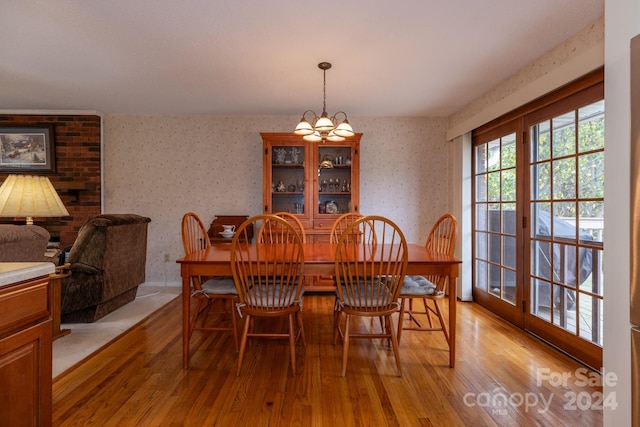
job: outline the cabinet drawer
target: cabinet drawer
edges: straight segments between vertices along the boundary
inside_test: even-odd
[[[336,217],[317,219],[314,222],[314,228],[318,230],[325,230],[326,234],[330,232],[336,219],[337,219],[337,215]]]
[[[48,318],[50,314],[49,289],[49,277],[45,276],[25,283],[7,286],[0,288],[0,312],[2,315],[0,318],[0,335],[12,330],[22,325]]]

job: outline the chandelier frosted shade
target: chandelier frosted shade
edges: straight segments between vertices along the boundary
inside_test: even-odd
[[[319,131],[320,132],[328,132],[334,129],[334,125],[332,121],[325,115],[323,115],[317,120],[314,126],[315,130]]]
[[[335,130],[334,131],[336,135],[343,137],[350,137],[354,135],[355,133],[352,128],[345,115],[345,120],[337,126]]]
[[[329,117],[326,111],[326,70],[331,69],[331,64],[327,62],[322,62],[317,65],[323,72],[323,107],[322,114],[319,116],[311,110],[304,111],[302,118],[293,132],[298,135],[302,135],[305,140],[312,142],[327,141],[342,141],[346,138],[355,134],[347,118],[346,113],[340,111]],[[307,119],[307,115],[312,116],[311,120]],[[340,120],[341,114],[344,118]]]
[[[295,134],[302,135],[308,135],[313,134],[314,130],[312,125],[303,117],[296,127],[294,131]]]
[[[50,178],[26,175],[9,175],[0,188],[0,217],[26,217],[28,224],[33,224],[33,217],[58,217],[69,216],[69,214],[49,179]]]

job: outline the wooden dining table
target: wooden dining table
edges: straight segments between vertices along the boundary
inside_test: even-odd
[[[189,327],[191,304],[190,282],[192,276],[232,276],[232,271],[230,254],[231,248],[231,243],[212,244],[209,248],[196,252],[175,261],[180,264],[182,281],[183,341],[183,369],[189,369]],[[461,260],[451,256],[434,253],[428,250],[424,246],[416,244],[408,244],[408,254],[407,275],[440,275],[449,277],[449,328],[450,368],[455,366],[456,310],[456,280],[458,276]],[[335,261],[334,257],[336,245],[328,243],[304,243],[304,263],[303,276],[330,276],[335,274]]]

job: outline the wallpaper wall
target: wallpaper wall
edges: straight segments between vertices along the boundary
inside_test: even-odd
[[[106,115],[104,121],[104,204],[106,213],[135,213],[150,217],[147,258],[147,282],[179,283],[179,267],[174,261],[183,256],[180,230],[181,218],[186,211],[195,211],[208,226],[216,215],[253,215],[261,213],[262,195],[262,141],[259,132],[286,132],[292,130],[300,117],[268,116],[142,116]],[[446,140],[446,118],[359,118],[350,119],[355,130],[363,133],[361,144],[361,213],[386,215],[399,225],[410,242],[423,243],[432,224],[443,212],[450,210],[449,183],[450,158]],[[165,263],[165,254],[171,260]]]

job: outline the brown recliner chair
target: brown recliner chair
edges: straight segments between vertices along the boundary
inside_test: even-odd
[[[62,282],[61,315],[62,323],[82,323],[93,322],[135,299],[138,286],[145,281],[146,250],[147,244],[147,228],[150,218],[132,214],[103,214],[91,218],[82,226],[66,261],[70,263],[71,275]]]

